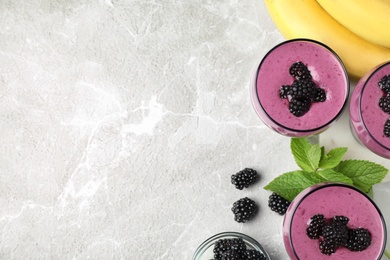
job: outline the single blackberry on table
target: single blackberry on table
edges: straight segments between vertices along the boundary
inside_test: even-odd
[[[313,101],[316,102],[322,102],[326,101],[326,94],[325,90],[319,87],[316,88],[316,93],[315,93]]]
[[[255,202],[249,198],[245,197],[238,200],[239,201],[234,202],[232,209],[231,209],[234,214],[235,218],[235,221],[239,222],[244,223],[250,220],[255,214],[257,210],[257,206]]]
[[[387,120],[384,126],[383,132],[385,136],[390,138],[390,119],[387,119]]]
[[[312,216],[308,227],[307,226],[306,232],[309,238],[314,239],[318,239],[322,234],[322,229],[325,224],[325,219],[324,215],[320,214],[315,214],[317,215]]]
[[[284,215],[286,212],[290,204],[290,202],[279,195],[275,193],[273,193],[269,196],[268,205],[272,211],[274,211],[281,215]]]
[[[386,95],[388,96],[381,97],[379,101],[379,105],[382,110],[383,111],[389,114],[390,114],[390,95]]]
[[[347,244],[348,238],[348,230],[347,226],[340,223],[332,222],[333,223],[328,223],[323,226],[322,231],[322,235],[323,241],[327,244],[332,244],[336,246],[336,248],[343,245]]]
[[[385,76],[381,78],[381,79],[378,83],[378,84],[381,90],[382,89],[384,92],[389,93],[390,93],[390,75],[385,75]]]
[[[287,98],[289,91],[291,87],[290,85],[282,85],[280,89],[279,94],[280,98],[285,99]]]
[[[321,253],[323,254],[330,255],[334,253],[335,253],[335,252],[337,248],[335,244],[326,243],[325,241],[320,241],[319,244],[319,248]]]
[[[290,101],[289,106],[289,110],[294,116],[298,117],[302,116],[307,112],[309,111],[311,103],[309,99],[307,98],[292,98]]]
[[[266,259],[264,255],[260,252],[256,250],[250,249],[248,250],[246,250],[244,254],[244,258],[242,259],[249,260],[264,260]]]
[[[237,189],[242,190],[244,187],[247,188],[252,184],[258,179],[258,175],[256,171],[252,169],[248,168],[246,168],[242,170],[231,176],[231,183],[234,184]]]
[[[345,245],[349,250],[354,251],[362,251],[369,247],[371,243],[372,238],[370,233],[367,229],[363,228],[358,228],[356,229],[349,229],[348,234],[348,239],[346,245]]]
[[[305,81],[311,80],[312,77],[310,71],[304,63],[300,61],[293,63],[290,67],[289,71],[291,76],[293,76],[296,80],[300,80]]]

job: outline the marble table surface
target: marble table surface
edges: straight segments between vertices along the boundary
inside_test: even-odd
[[[0,0],[0,142],[1,146],[0,181],[0,259],[190,259],[201,242],[218,232],[235,231],[244,233],[258,240],[275,260],[287,259],[281,236],[282,217],[268,209],[267,203],[270,192],[262,188],[279,174],[297,168],[289,149],[289,138],[276,134],[262,124],[251,107],[249,85],[253,70],[267,51],[283,39],[267,13],[262,0],[194,0],[83,0],[79,1],[17,0]],[[249,223],[236,223],[230,210],[233,202],[245,196],[252,198],[259,206],[259,214]],[[230,182],[230,176],[245,167],[256,169],[261,177],[257,184],[243,191],[235,189]]]

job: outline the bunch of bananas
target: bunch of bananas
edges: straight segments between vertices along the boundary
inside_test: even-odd
[[[299,38],[307,38],[319,41],[327,45],[335,51],[340,57],[344,63],[350,76],[356,79],[361,77],[372,68],[386,61],[390,61],[390,0],[265,0],[265,4],[272,19],[282,34],[286,39]]]

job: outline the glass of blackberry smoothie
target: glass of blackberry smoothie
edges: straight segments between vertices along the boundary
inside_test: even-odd
[[[300,193],[293,201],[290,205],[286,213],[283,224],[283,235],[285,247],[291,259],[295,260],[302,259],[331,260],[329,259],[346,260],[364,259],[377,260],[381,259],[385,249],[386,243],[386,225],[383,217],[379,209],[367,194],[352,186],[340,183],[322,183],[308,188]]]
[[[390,61],[376,67],[359,80],[352,94],[350,104],[350,122],[352,133],[359,142],[373,152],[382,157],[390,159]]]
[[[341,59],[327,46],[317,41],[306,39],[292,39],[284,42],[276,46],[267,53],[260,63],[254,75],[251,90],[251,98],[254,109],[264,124],[280,134],[292,137],[303,137],[317,134],[325,130],[340,117],[346,104],[349,93],[349,78]]]

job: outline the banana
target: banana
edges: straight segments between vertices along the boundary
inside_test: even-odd
[[[340,57],[345,65],[348,72],[351,77],[357,79],[361,77],[372,68],[386,61],[390,60],[390,49],[370,43],[350,31],[335,20],[314,0],[264,0],[269,13],[276,26],[285,38],[289,39],[296,38],[307,38],[316,40],[325,44],[334,50]]]
[[[364,39],[371,42],[385,47],[390,48],[390,0],[317,0],[318,3],[336,20],[348,29]]]

